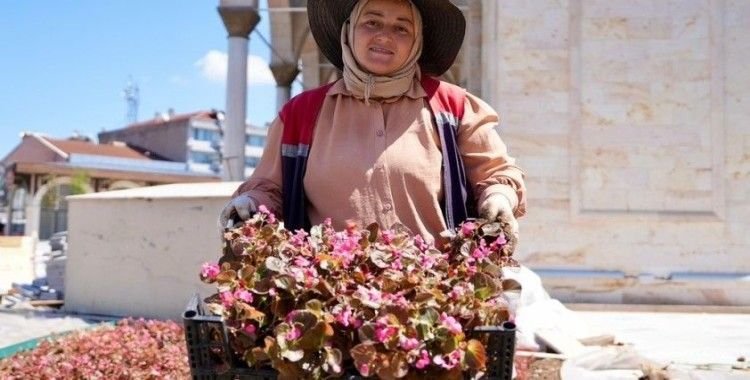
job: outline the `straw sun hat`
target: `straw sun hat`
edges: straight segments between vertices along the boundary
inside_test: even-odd
[[[424,47],[419,62],[422,72],[437,76],[441,75],[451,67],[461,47],[465,35],[466,22],[462,12],[448,0],[410,0],[419,10],[423,20]],[[341,29],[343,24],[349,16],[354,6],[359,0],[308,0],[307,10],[311,32],[322,52],[332,64],[341,70],[343,66],[341,46]]]

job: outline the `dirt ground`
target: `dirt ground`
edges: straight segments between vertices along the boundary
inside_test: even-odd
[[[529,357],[516,357],[515,363],[517,374],[517,380],[560,380],[560,369],[562,365],[562,360],[556,359],[537,359]]]

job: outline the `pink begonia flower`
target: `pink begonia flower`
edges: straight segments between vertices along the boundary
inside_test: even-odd
[[[423,254],[419,256],[420,262],[420,266],[422,266],[424,270],[428,270],[430,269],[436,264],[437,260],[432,256],[428,254]]]
[[[492,243],[491,247],[494,249],[498,249],[507,244],[507,240],[504,233],[503,235],[498,236],[496,240]]]
[[[220,268],[217,264],[213,264],[207,262],[202,265],[201,274],[202,278],[203,277],[214,281],[220,272]]]
[[[485,239],[481,239],[478,247],[474,249],[471,255],[472,258],[478,261],[480,261],[486,258],[490,255],[491,252],[489,247],[487,247]]]
[[[465,294],[465,289],[464,287],[459,285],[460,286],[455,286],[449,293],[449,295],[452,300],[457,300],[464,296]]]
[[[291,330],[286,333],[285,338],[290,341],[295,340],[301,337],[302,333],[301,329],[298,327],[294,326]]]
[[[359,371],[363,376],[368,377],[370,373],[370,368],[368,364],[366,363],[362,363],[358,368]]]
[[[394,232],[390,230],[385,230],[381,231],[381,237],[386,244],[390,244],[396,236]]]
[[[419,346],[419,342],[420,341],[415,338],[409,338],[404,336],[400,336],[399,339],[399,346],[406,351],[410,351],[418,347]]]
[[[419,250],[423,252],[431,248],[431,244],[427,243],[421,235],[417,235],[414,237],[414,241],[415,245]]]
[[[252,324],[247,324],[243,329],[244,332],[250,335],[255,334],[256,330],[257,330],[256,326]]]
[[[258,211],[266,215],[268,223],[275,224],[276,222],[276,218],[274,214],[264,205],[260,205],[258,208]]]
[[[466,222],[461,225],[461,232],[464,236],[468,236],[472,234],[476,228],[476,225],[472,222]]]
[[[252,303],[254,298],[252,293],[244,289],[237,289],[234,293],[234,298],[239,299],[245,302],[246,303]]]
[[[296,257],[293,261],[294,265],[298,266],[299,267],[307,267],[311,265],[311,261],[303,257]]]
[[[290,241],[293,245],[297,247],[301,247],[305,244],[307,236],[309,236],[307,232],[306,231],[302,229],[298,229],[295,233],[290,239]]]
[[[284,321],[288,324],[292,324],[292,322],[297,315],[299,315],[300,311],[296,310],[292,310],[294,311],[289,312],[285,318]]]
[[[376,325],[375,332],[375,337],[378,342],[385,342],[398,333],[398,331],[395,327],[387,326],[380,326]]]
[[[398,270],[403,270],[403,265],[400,258],[396,258],[391,264],[391,269]]]
[[[224,307],[230,307],[234,305],[235,299],[233,293],[230,291],[225,291],[220,293],[220,298]]]
[[[359,284],[355,293],[358,297],[366,306],[375,308],[379,308],[381,303],[383,299],[382,293],[377,289],[367,288]]]
[[[462,332],[462,327],[460,323],[453,317],[448,315],[444,312],[440,314],[439,320],[450,332],[454,334],[458,334]]]
[[[343,309],[343,310],[334,316],[336,321],[347,328],[350,324],[350,319],[352,315],[352,311],[351,307],[347,306]]]
[[[429,355],[427,351],[425,350],[421,350],[421,355],[419,359],[415,362],[415,367],[418,369],[423,369],[429,365],[430,361]]]

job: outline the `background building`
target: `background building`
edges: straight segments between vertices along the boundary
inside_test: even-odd
[[[123,143],[96,144],[84,138],[56,139],[33,133],[25,133],[18,146],[0,161],[5,173],[2,181],[5,197],[4,234],[35,236],[46,240],[51,234],[67,229],[67,195],[123,189],[180,182],[207,182],[219,180],[217,175],[189,171],[187,163],[169,161],[147,150],[136,149]]]
[[[154,119],[133,124],[121,129],[110,131],[101,132],[98,136],[100,143],[122,142],[132,147],[151,152],[172,161],[186,162],[188,171],[199,173],[219,174],[221,159],[228,165],[244,164],[246,177],[251,174],[261,157],[267,134],[267,128],[248,125],[246,127],[245,157],[240,158],[226,157],[220,158],[218,151],[221,149],[222,141],[220,114],[215,111],[202,111],[184,114],[176,114],[171,110],[165,114],[157,114]]]

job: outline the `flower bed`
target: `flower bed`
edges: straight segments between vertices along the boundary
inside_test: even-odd
[[[438,249],[399,225],[385,230],[374,224],[362,229],[350,224],[344,231],[334,231],[329,222],[313,227],[309,234],[303,231],[290,232],[262,205],[259,213],[240,227],[226,233],[227,248],[218,264],[204,264],[201,273],[203,281],[216,284],[219,292],[206,299],[206,310],[223,318],[228,337],[229,350],[250,367],[270,366],[283,378],[322,378],[342,376],[346,373],[390,379],[405,378],[481,376],[487,369],[487,335],[466,336],[480,326],[500,326],[512,317],[503,290],[518,284],[502,278],[502,266],[514,265],[511,255],[515,244],[507,224],[500,222],[474,221],[465,223],[455,232],[446,236],[451,242]]]
[[[141,320],[126,319],[120,321],[114,326],[105,325],[94,330],[77,332],[55,339],[42,342],[33,350],[22,352],[0,361],[0,379],[92,379],[96,378],[113,379],[143,379],[188,378],[190,374],[185,346],[184,333],[181,326],[171,321]]]

